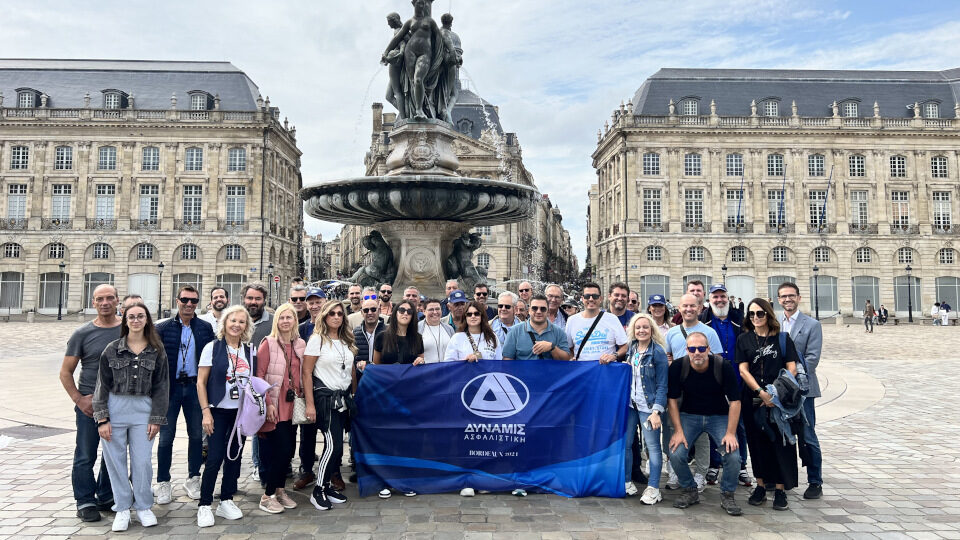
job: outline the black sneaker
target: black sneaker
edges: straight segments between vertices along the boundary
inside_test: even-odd
[[[742,515],[742,510],[735,501],[734,492],[723,492],[721,495],[721,508],[725,510],[728,515],[734,516],[738,516]]]
[[[803,499],[820,499],[822,496],[822,486],[818,484],[810,484],[803,494]]]
[[[682,493],[674,503],[673,507],[683,509],[699,503],[699,493],[696,487],[691,488],[685,488]]]
[[[788,509],[788,502],[786,494],[784,490],[776,489],[774,498],[773,507],[774,510],[784,511]]]
[[[356,472],[354,472],[349,475],[348,480],[351,483],[357,483],[358,476]]]
[[[757,485],[753,491],[751,495],[748,500],[748,504],[755,506],[761,506],[767,500],[765,487]]]
[[[97,522],[101,520],[101,516],[99,512],[96,508],[92,506],[88,506],[77,510],[76,515],[84,522]]]
[[[716,485],[718,480],[719,474],[719,468],[709,468],[705,477],[707,484],[712,485]]]
[[[328,510],[333,506],[329,499],[328,499],[324,489],[321,486],[317,485],[314,489],[310,498],[310,501],[313,506],[319,510],[323,511]]]
[[[347,502],[347,497],[339,491],[335,489],[331,486],[324,487],[324,494],[329,501],[335,504],[341,504]]]
[[[112,512],[112,507],[115,501],[111,500],[110,501],[102,502],[97,503],[96,509],[101,512]]]

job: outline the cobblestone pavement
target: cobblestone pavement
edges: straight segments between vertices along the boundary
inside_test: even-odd
[[[819,435],[824,451],[824,499],[803,501],[801,488],[789,493],[790,509],[784,513],[746,505],[747,489],[736,492],[746,515],[735,519],[720,512],[718,487],[708,487],[702,504],[682,511],[671,506],[676,495],[666,490],[664,502],[651,507],[632,499],[570,499],[542,494],[519,498],[504,494],[461,498],[457,494],[359,499],[354,485],[348,485],[349,502],[321,515],[308,502],[309,493],[293,494],[301,507],[277,516],[258,511],[259,486],[247,477],[250,464],[246,456],[237,502],[246,514],[242,520],[228,523],[218,517],[216,526],[202,531],[201,537],[246,538],[261,533],[291,538],[704,538],[960,538],[960,425],[945,401],[956,392],[951,384],[960,365],[960,329],[911,326],[879,327],[869,336],[858,326],[825,325],[826,349],[820,371],[827,388],[818,404]],[[70,477],[74,433],[72,405],[58,383],[57,373],[67,337],[78,323],[0,323],[0,496],[0,538],[108,536],[113,514],[97,524],[81,524],[74,514]],[[154,507],[161,525],[147,531],[134,522],[124,537],[166,535],[172,538],[196,538],[195,505],[177,485],[173,504]],[[179,437],[176,445],[174,476],[185,473],[185,437]]]

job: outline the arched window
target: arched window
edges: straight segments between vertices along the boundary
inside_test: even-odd
[[[110,247],[108,244],[101,242],[93,244],[92,254],[92,258],[96,260],[105,260],[110,258]]]
[[[242,256],[242,246],[235,244],[225,246],[225,260],[231,261],[237,261],[241,260]]]
[[[955,250],[952,248],[944,248],[938,251],[938,259],[940,264],[954,264],[955,260]]]
[[[746,247],[742,246],[736,246],[730,249],[730,258],[731,262],[738,263],[742,263],[747,262],[747,251]]]
[[[872,263],[872,254],[870,248],[864,247],[859,247],[855,252],[856,263]]]
[[[482,253],[477,255],[477,266],[485,268],[489,268],[490,264],[490,255],[486,253]]]
[[[3,258],[20,258],[22,250],[20,245],[16,243],[5,243],[3,246]]]
[[[661,246],[648,246],[646,249],[646,259],[651,262],[662,261],[663,257],[662,248]]]
[[[680,104],[680,114],[687,116],[694,116],[699,114],[699,101],[695,99],[683,99]]]
[[[928,118],[935,119],[940,117],[939,110],[939,104],[935,102],[928,102],[923,105],[923,117]]]
[[[779,116],[779,103],[775,100],[768,100],[763,102],[762,107],[762,112],[763,116],[770,117],[775,117]]]
[[[48,246],[48,259],[61,259],[65,258],[66,249],[64,244],[60,243],[53,243]]]
[[[846,101],[841,104],[841,116],[851,118],[859,116],[858,107],[858,103],[855,101]]]
[[[689,262],[704,262],[705,258],[705,249],[701,246],[692,246],[689,250]]]
[[[154,245],[147,243],[142,243],[137,246],[137,260],[152,260],[154,257]]]
[[[198,247],[194,244],[183,244],[181,247],[181,260],[196,260],[198,257]]]
[[[788,251],[786,247],[782,246],[775,246],[772,251],[772,261],[776,263],[783,263],[787,262],[788,258]]]
[[[906,247],[897,249],[897,255],[898,263],[902,265],[905,264],[913,264],[914,260],[913,253],[913,249]]]
[[[830,263],[830,251],[828,247],[820,246],[815,248],[813,252],[814,258],[814,262],[819,263]]]

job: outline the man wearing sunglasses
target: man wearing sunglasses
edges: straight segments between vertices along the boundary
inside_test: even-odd
[[[515,305],[518,299],[516,295],[509,291],[505,291],[498,296],[498,304],[497,309],[498,313],[498,317],[491,322],[491,328],[497,336],[500,343],[503,344],[510,329],[517,325],[517,321],[515,311]]]
[[[584,306],[583,312],[575,315],[567,320],[565,328],[566,335],[574,360],[585,361],[596,361],[607,364],[625,356],[628,345],[626,333],[616,316],[600,310],[602,299],[600,286],[592,281],[583,286],[582,298]]]
[[[548,301],[545,295],[538,294],[531,297],[529,310],[530,316],[528,320],[522,324],[514,326],[507,334],[503,347],[503,356],[505,360],[546,359],[567,360],[571,358],[568,341],[564,330],[549,322],[547,318]]]
[[[743,512],[734,499],[740,462],[736,432],[741,410],[740,393],[733,367],[719,355],[711,355],[708,336],[698,331],[691,331],[684,342],[686,356],[671,363],[668,373],[668,408],[672,424],[676,427],[669,443],[670,461],[683,492],[673,505],[681,509],[700,503],[698,483],[692,474],[688,462],[690,444],[705,433],[717,445],[723,458],[723,472],[721,482],[721,506],[729,515],[738,516]]]
[[[177,313],[172,317],[157,324],[156,329],[164,345],[170,373],[170,392],[166,424],[160,427],[157,463],[157,486],[155,492],[158,504],[168,504],[172,501],[171,470],[173,444],[181,408],[186,423],[188,440],[188,475],[183,487],[190,499],[200,499],[200,471],[202,456],[202,416],[196,389],[199,357],[204,347],[214,339],[213,327],[195,315],[201,297],[197,289],[187,284],[177,291]]]
[[[361,298],[361,307],[358,311],[347,316],[347,323],[352,330],[355,330],[364,323],[365,315],[362,309],[363,303],[371,300],[377,302],[378,312],[379,314],[379,296],[376,288],[370,287],[366,287],[362,289]],[[381,315],[380,318],[386,322],[387,318]]]
[[[380,310],[380,314],[384,316],[388,319],[392,315],[394,306],[391,300],[393,291],[392,285],[388,284],[382,284],[379,289]]]
[[[301,324],[310,320],[311,319],[306,300],[307,300],[307,288],[301,285],[296,285],[290,288],[289,301],[293,305],[298,317],[298,324]]]
[[[483,283],[475,285],[475,296],[474,300],[486,306],[486,313],[489,321],[494,321],[497,317],[497,310],[487,305],[487,301],[489,294],[489,290],[487,285]]]
[[[528,306],[533,294],[533,289],[531,283],[528,281],[524,281],[520,283],[518,289],[519,299],[524,302]]]

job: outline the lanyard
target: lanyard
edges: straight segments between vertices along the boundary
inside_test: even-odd
[[[181,376],[186,373],[187,357],[191,343],[192,343],[193,335],[192,328],[191,330],[188,326],[189,334],[188,340],[186,344],[183,343],[182,338],[180,345],[181,369],[177,376]]]

